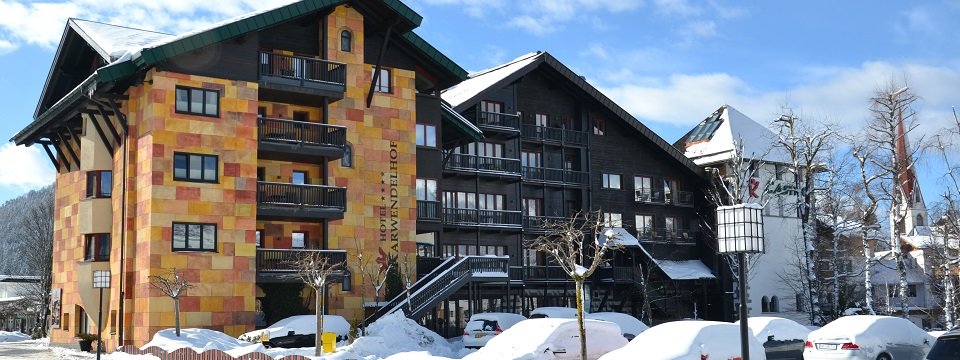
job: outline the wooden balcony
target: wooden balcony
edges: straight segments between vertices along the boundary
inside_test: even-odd
[[[454,153],[449,155],[449,159],[445,164],[445,169],[453,171],[491,175],[501,176],[520,177],[520,160],[516,159],[489,157],[465,154],[458,154]]]
[[[528,141],[542,142],[582,147],[587,145],[589,134],[583,131],[573,130],[555,127],[541,126],[529,124],[523,124],[521,130],[522,139]]]
[[[331,220],[342,219],[346,208],[346,188],[320,185],[308,185],[257,181],[257,218],[265,220],[296,221],[301,220],[321,220],[326,219]]]
[[[338,100],[344,98],[347,64],[313,58],[260,51],[259,56],[259,72],[260,100],[302,104],[309,104],[321,96],[333,100]]]
[[[585,172],[561,169],[534,167],[525,167],[522,168],[522,177],[523,181],[528,182],[559,185],[580,186],[587,186],[589,183],[589,174]]]
[[[547,222],[553,222],[562,221],[567,219],[563,217],[547,216],[539,216],[523,215],[523,231],[531,233],[543,233],[546,231],[541,227]]]
[[[440,221],[440,201],[433,201],[417,200],[417,221]]]
[[[467,209],[453,208],[442,208],[442,221],[445,226],[484,227],[509,228],[519,230],[522,226],[522,216],[521,211],[499,210]]]
[[[560,283],[573,282],[569,275],[559,266],[526,265],[524,266],[511,266],[509,270],[509,274],[511,282],[528,283]],[[597,279],[603,282],[628,283],[633,283],[635,279],[635,273],[633,268],[625,266],[621,267],[598,268],[594,276]]]
[[[304,249],[265,249],[259,248],[256,253],[256,266],[257,282],[263,282],[274,283],[278,282],[293,283],[301,282],[294,268],[293,263],[297,260],[306,255],[317,253],[329,258],[334,262],[345,262],[347,254],[345,250],[326,250]]]
[[[692,243],[696,241],[698,229],[678,229],[656,228],[645,228],[641,227],[636,229],[637,237],[638,240],[644,242],[659,242],[682,243]]]
[[[346,144],[346,127],[309,122],[259,117],[258,122],[258,157],[264,159],[314,163],[320,163],[341,158],[344,154],[344,148]]]
[[[485,134],[492,133],[500,135],[517,136],[520,132],[520,119],[518,115],[492,112],[477,111],[475,117],[475,121],[477,125]]]

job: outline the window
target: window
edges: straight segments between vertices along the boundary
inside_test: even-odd
[[[548,123],[548,115],[546,114],[542,114],[538,113],[536,114],[535,115],[535,125],[541,127],[546,127]]]
[[[915,226],[925,226],[922,215],[918,214],[916,217],[916,222]]]
[[[433,179],[421,179],[417,178],[416,181],[416,191],[417,200],[422,201],[437,201],[437,180]]]
[[[503,210],[503,204],[504,196],[499,194],[480,194],[465,192],[443,192],[444,208],[471,209],[494,210]]]
[[[443,246],[443,257],[455,257],[479,255],[490,255],[503,256],[507,254],[505,246],[487,245],[476,246],[472,245],[461,245],[449,244]]]
[[[344,269],[342,273],[343,274],[341,280],[341,291],[347,292],[352,291],[352,274],[348,269]]]
[[[681,225],[681,221],[680,218],[672,216],[666,216],[665,219],[665,227],[667,234],[667,238],[679,238]]]
[[[640,202],[650,202],[652,199],[652,178],[645,176],[634,176],[635,192],[635,201]]]
[[[618,174],[612,174],[602,173],[602,187],[608,189],[621,189],[621,176]]]
[[[525,198],[522,200],[523,210],[523,215],[528,216],[539,216],[540,212],[540,206],[541,200],[536,198]]]
[[[437,147],[436,140],[436,128],[434,125],[422,124],[416,124],[416,145],[420,146],[433,147]]]
[[[263,246],[263,235],[264,231],[260,229],[259,229],[255,231],[256,235],[256,246],[259,247]]]
[[[761,312],[770,312],[770,302],[767,296],[763,296],[761,300]]]
[[[86,197],[91,198],[99,198],[110,197],[112,192],[112,171],[105,170],[103,171],[91,171],[87,172]]]
[[[85,253],[84,260],[91,261],[109,261],[111,249],[110,240],[110,234],[104,233],[102,234],[91,234],[85,235]]]
[[[525,265],[534,266],[538,264],[539,263],[538,258],[538,252],[534,249],[525,249],[523,250],[524,254],[524,263]]]
[[[304,232],[293,232],[292,235],[292,247],[295,248],[304,248],[307,240],[307,234]]]
[[[195,88],[176,86],[176,113],[183,113],[217,117],[219,116],[219,91]]]
[[[505,126],[503,112],[504,108],[503,103],[491,101],[483,100],[480,103],[479,124],[482,125]]]
[[[916,297],[917,295],[917,286],[915,285],[908,285],[907,288],[907,296],[910,297]]]
[[[503,151],[504,147],[503,144],[483,142],[479,143],[476,143],[476,155],[486,157],[503,158]]]
[[[352,52],[352,33],[347,30],[342,30],[340,34],[340,51],[347,52]]]
[[[258,117],[266,117],[267,112],[267,108],[263,106],[259,106],[261,107],[258,107]]]
[[[477,199],[477,208],[483,210],[504,210],[503,204],[504,196],[497,194],[478,194]]]
[[[433,257],[435,256],[434,245],[430,244],[427,244],[417,243],[417,256],[422,257]]]
[[[675,203],[674,202],[673,196],[675,192],[673,190],[676,186],[675,182],[665,179],[663,180],[664,202],[667,204]]]
[[[639,239],[648,239],[650,238],[654,228],[654,217],[651,215],[635,215],[637,235]]]
[[[308,112],[300,111],[294,111],[293,114],[293,120],[297,121],[308,122],[310,121]]]
[[[181,153],[174,153],[174,180],[201,182],[217,182],[218,176],[218,157],[214,155],[208,155]]]
[[[769,309],[770,312],[779,312],[779,300],[777,296],[772,296],[770,300]]]
[[[605,131],[605,122],[603,119],[599,118],[595,118],[594,120],[593,118],[593,133],[596,135],[604,135]]]
[[[380,70],[380,74],[375,85],[374,89],[376,92],[387,93],[391,93],[391,82],[390,71],[389,69],[381,68]],[[376,68],[372,69],[375,73]]]
[[[341,166],[344,167],[353,167],[353,158],[352,147],[349,143],[344,146],[344,152],[343,156],[340,160]]]
[[[217,225],[210,223],[194,223],[174,222],[172,225],[172,247],[173,251],[217,251]]]
[[[619,228],[622,227],[622,214],[618,213],[603,213],[604,222],[604,226],[609,227],[615,227]]]
[[[294,171],[292,172],[291,183],[294,184],[301,185],[308,184],[309,180],[307,172],[303,171]]]
[[[504,109],[503,103],[494,101],[482,100],[480,104],[480,108],[481,112],[492,113],[503,113],[503,107]]]
[[[258,167],[257,170],[257,181],[265,181],[265,167]]]
[[[521,153],[521,165],[524,167],[533,167],[538,168],[542,167],[541,158],[542,158],[541,153],[537,152],[523,151]]]

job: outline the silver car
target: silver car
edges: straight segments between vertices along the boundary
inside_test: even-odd
[[[911,322],[902,318],[886,316],[864,315],[855,315],[840,318],[809,334],[806,341],[803,356],[805,360],[853,359],[864,360],[915,360],[924,358],[934,342],[934,338]]]

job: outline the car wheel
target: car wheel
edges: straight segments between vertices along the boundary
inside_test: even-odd
[[[878,355],[877,360],[892,360],[892,359],[890,355],[885,353],[880,353],[882,354]]]

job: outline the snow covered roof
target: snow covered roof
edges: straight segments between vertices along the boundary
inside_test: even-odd
[[[876,263],[871,268],[871,279],[874,284],[895,284],[899,282],[899,275],[896,269],[895,252],[889,251],[879,251],[874,253]],[[924,283],[927,281],[925,261],[925,255],[923,250],[916,250],[908,252],[904,258],[908,284],[914,284]]]
[[[603,228],[601,234],[599,234],[597,241],[602,246],[606,246],[608,239],[608,235],[613,237],[612,244],[627,247],[639,247],[640,245],[639,240],[623,228]]]
[[[771,162],[786,163],[788,158],[784,152],[774,145],[777,143],[777,135],[765,126],[757,122],[729,105],[723,105],[675,143],[675,147],[679,149],[685,149],[684,154],[699,165],[713,164],[728,160],[733,156],[737,142],[743,141],[743,157]]]
[[[715,278],[715,276],[710,268],[705,265],[702,261],[696,259],[688,260],[668,260],[655,258],[643,245],[639,245],[639,247],[666,275],[674,280],[686,280],[709,279]]]
[[[41,278],[40,276],[20,275],[0,275],[0,282],[38,282]]]
[[[115,25],[80,19],[70,18],[67,24],[76,31],[102,57],[108,62],[112,62],[122,56],[124,52],[138,50],[150,44],[171,40],[175,35],[158,32]]]
[[[469,74],[467,79],[459,84],[442,91],[442,98],[447,101],[455,108],[472,100],[482,92],[492,87],[499,82],[516,73],[522,69],[535,63],[542,51],[528,53],[506,63],[490,68]]]

